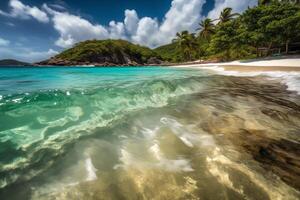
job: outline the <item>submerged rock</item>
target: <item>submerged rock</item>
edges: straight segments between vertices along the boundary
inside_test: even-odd
[[[299,159],[300,151],[300,144],[296,142],[287,140],[286,139],[276,140],[271,139],[262,137],[254,137],[250,132],[251,137],[247,137],[244,142],[243,146],[253,157],[257,161],[262,164],[261,166],[266,169],[270,171],[278,176],[285,182],[300,191],[300,157]]]

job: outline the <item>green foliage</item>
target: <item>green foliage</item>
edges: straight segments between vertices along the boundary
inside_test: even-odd
[[[226,8],[221,12],[219,20],[219,24],[225,23],[231,21],[233,19],[235,19],[233,18],[240,15],[237,13],[232,13],[232,8],[226,7],[228,8]]]
[[[260,6],[247,10],[242,16],[241,21],[242,19],[241,27],[243,28],[243,32],[240,36],[244,37],[244,42],[248,44],[256,47],[261,46],[266,46],[270,48],[273,45],[280,46],[285,43],[286,45],[291,41],[299,39],[299,34],[300,20],[299,16],[300,8],[292,4],[284,3],[274,3],[267,6]],[[288,52],[288,46],[285,51]],[[248,40],[245,39],[248,37]]]
[[[177,48],[178,44],[175,42],[173,42],[173,43],[159,47],[153,50],[157,53],[157,54],[161,56],[163,60],[171,62],[179,62],[183,61],[182,58],[183,56],[180,50],[180,49]]]
[[[196,38],[194,34],[190,34],[188,31],[184,31],[180,33],[178,33],[176,34],[176,38],[172,41],[177,44],[177,47],[180,51],[182,56],[182,60],[184,61],[193,60],[196,56],[197,58],[197,52],[196,50],[198,46],[196,40]]]
[[[300,0],[259,0],[258,3],[260,5],[269,5],[273,3],[287,3],[296,4],[300,4]]]
[[[125,53],[129,55],[133,56],[145,62],[151,57],[155,57],[160,58],[157,54],[149,48],[133,44],[129,42],[122,40],[88,40],[90,41],[81,42],[77,44],[72,48],[67,50],[55,57],[61,59],[72,61],[93,61],[94,58],[101,56],[108,56]]]
[[[235,37],[237,34],[237,29],[238,23],[235,21],[230,21],[220,24],[217,28],[216,34],[212,37],[212,39],[210,45],[210,51],[215,54],[218,54],[222,52],[224,53],[225,60],[229,58],[229,50],[231,47],[231,46],[235,41]]]
[[[210,40],[211,34],[212,36],[215,32],[215,26],[213,22],[214,21],[209,18],[205,18],[207,19],[201,21],[199,24],[200,27],[196,30],[200,30],[199,35],[200,38],[203,38],[207,40]]]

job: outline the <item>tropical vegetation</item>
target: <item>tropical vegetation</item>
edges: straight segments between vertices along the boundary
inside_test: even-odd
[[[179,62],[203,59],[233,60],[234,59],[254,58],[260,56],[262,49],[265,56],[273,54],[271,50],[275,48],[282,53],[289,53],[290,43],[300,42],[300,0],[260,0],[258,5],[252,8],[248,8],[244,13],[240,14],[234,13],[231,8],[225,8],[221,13],[219,19],[214,19],[206,18],[200,22],[196,33],[189,33],[187,30],[177,34],[172,44],[166,45],[154,50],[158,53],[165,59],[174,62]]]
[[[69,49],[64,51],[55,57],[50,59],[51,62],[63,62],[60,64],[71,64],[69,63],[82,64],[84,63],[89,64],[121,64],[119,65],[127,64],[131,65],[148,63],[150,59],[155,58],[160,59],[160,56],[155,52],[149,48],[134,44],[127,41],[121,40],[112,40],[90,40],[78,43],[73,47]]]

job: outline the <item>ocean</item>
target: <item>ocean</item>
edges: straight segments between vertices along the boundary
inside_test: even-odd
[[[0,200],[30,199],[212,199],[300,199],[299,167],[300,139],[300,72],[227,72],[216,66],[212,68],[196,69],[164,67],[118,67],[110,68],[66,67],[24,68],[6,67],[0,68]]]

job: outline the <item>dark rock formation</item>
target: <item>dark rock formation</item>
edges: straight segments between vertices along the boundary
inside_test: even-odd
[[[147,64],[152,65],[156,65],[161,64],[164,62],[156,57],[151,57],[147,62]]]

